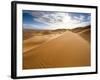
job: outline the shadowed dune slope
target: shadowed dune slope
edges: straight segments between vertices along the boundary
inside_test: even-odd
[[[77,33],[87,41],[90,43],[91,42],[90,38],[91,40],[91,25],[88,25],[88,26],[76,28],[71,30],[72,32]]]
[[[37,48],[31,50],[26,53],[28,54],[24,54],[23,57],[23,69],[27,69],[42,68],[52,68],[56,67],[54,68],[59,67],[73,67],[86,66],[90,66],[90,47],[89,43],[77,34],[70,31],[66,31],[63,35],[46,43]]]
[[[91,42],[90,38],[91,40],[91,34],[89,33],[91,33],[90,29],[85,29],[87,30],[84,30],[78,33],[78,34],[90,43]]]

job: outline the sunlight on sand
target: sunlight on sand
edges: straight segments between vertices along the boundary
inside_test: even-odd
[[[92,65],[89,63],[91,63],[90,58],[90,26],[89,28],[83,29],[67,30],[59,32],[60,31],[54,32],[56,31],[52,32],[52,30],[50,33],[46,32],[46,34],[40,34],[43,32],[32,32],[26,36],[27,35],[23,35],[26,37],[23,42],[23,69],[28,69],[43,68],[47,68],[64,67],[71,67],[84,66],[88,66]],[[32,34],[35,34],[30,36],[30,34],[34,33]]]

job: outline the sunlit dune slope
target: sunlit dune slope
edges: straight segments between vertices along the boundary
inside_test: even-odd
[[[37,47],[43,44],[44,43],[56,38],[62,35],[65,31],[64,29],[50,30],[31,30],[27,29],[29,30],[24,30],[24,34],[23,38],[24,36],[23,41],[23,52],[24,54],[28,52],[26,51],[28,51]]]
[[[57,38],[49,41],[47,43],[43,43],[45,44],[39,46],[38,48],[32,49],[26,52],[28,53],[24,54],[23,55],[23,69],[27,69],[42,68],[47,68],[62,67],[70,67],[85,66],[89,66],[90,64],[90,46],[88,42],[78,34],[82,34],[81,33],[77,34],[73,32],[69,31],[66,31],[64,34]],[[83,31],[82,33],[84,33]]]

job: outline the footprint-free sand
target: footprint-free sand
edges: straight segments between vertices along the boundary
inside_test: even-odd
[[[90,44],[89,39],[88,39],[90,35],[89,34],[87,29],[86,31],[78,32],[80,33],[75,33],[71,31],[67,31],[59,35],[54,35],[57,37],[55,37],[51,35],[51,37],[46,36],[43,38],[39,37],[38,41],[36,37],[36,39],[31,37],[25,41],[24,39],[24,43],[23,43],[25,47],[24,46],[23,59],[23,69],[28,69],[45,68],[49,68],[66,67],[77,67],[84,66],[88,66],[92,65],[89,63],[91,63],[90,58],[91,54],[90,53]],[[36,40],[36,42],[38,43],[34,44]]]

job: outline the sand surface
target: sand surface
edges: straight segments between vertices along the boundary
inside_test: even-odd
[[[90,44],[88,40],[87,42],[87,40],[83,38],[87,36],[81,36],[85,34],[83,33],[88,31],[84,31],[79,33],[74,33],[70,31],[68,31],[64,32],[62,35],[55,37],[57,38],[52,38],[52,39],[44,43],[41,42],[41,38],[39,44],[37,48],[37,44],[35,48],[34,47],[28,48],[29,49],[25,51],[23,55],[23,69],[27,69],[42,68],[46,68],[63,67],[73,67],[86,66],[90,66]],[[27,44],[27,42],[33,41],[32,40],[32,38],[30,38],[29,41],[26,41],[26,44],[26,45],[30,45],[29,44]],[[47,38],[43,39],[44,40]],[[30,44],[31,45],[32,47],[32,44]]]
[[[24,44],[24,49],[23,50],[24,54],[31,50],[40,46],[41,45],[42,45],[47,42],[58,37],[62,35],[63,34],[55,34],[57,35],[51,34],[53,35],[49,35],[37,36],[34,37],[33,35],[31,38],[24,40],[23,44],[24,42],[23,46]]]

